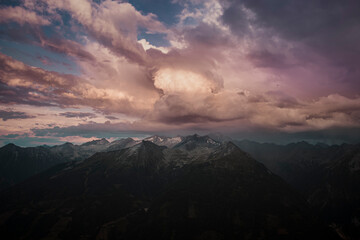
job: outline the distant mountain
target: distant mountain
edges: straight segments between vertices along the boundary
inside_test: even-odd
[[[233,141],[233,139],[225,135],[218,132],[213,132],[206,135],[208,136],[212,139],[218,142],[226,142]]]
[[[103,138],[99,140],[95,140],[88,142],[87,142],[81,145],[82,146],[94,146],[105,145],[109,144],[109,140],[108,142],[105,138]]]
[[[302,193],[313,208],[319,211],[322,218],[335,227],[344,237],[344,239],[360,239],[360,145],[354,145],[346,144],[330,146],[322,144],[311,145],[305,142],[294,143],[286,145],[264,144],[248,141],[236,141],[237,146],[249,153],[256,159],[265,164],[268,168]]]
[[[209,148],[211,149],[215,147],[220,146],[221,143],[214,140],[208,136],[200,136],[196,134],[194,135],[192,135],[184,137],[182,141],[175,145],[174,148],[178,148],[185,149],[189,151],[191,151],[195,149],[204,148]]]
[[[209,138],[194,135],[188,137],[172,148],[157,145],[149,141],[144,141],[131,147],[115,151],[97,153],[84,161],[65,163],[52,168],[2,192],[0,199],[0,235],[8,239],[189,239],[337,239],[335,235],[313,217],[305,201],[280,178],[272,173],[262,164],[252,158],[232,143],[219,143]]]
[[[110,151],[121,150],[121,149],[131,147],[141,142],[142,141],[135,140],[131,138],[122,138],[124,139],[116,140],[107,145],[106,151]]]
[[[182,141],[183,141],[183,137],[179,136],[175,137],[167,137],[154,135],[154,136],[149,137],[144,139],[145,141],[149,141],[157,145],[161,146],[165,146],[169,148],[171,148]]]

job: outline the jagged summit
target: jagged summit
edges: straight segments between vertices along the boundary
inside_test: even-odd
[[[173,137],[168,137],[162,136],[154,135],[144,139],[145,141],[149,141],[160,146],[165,146],[169,148],[175,147],[174,146],[182,141],[183,141],[183,137],[179,136]]]
[[[182,148],[190,151],[195,149],[199,147],[208,148],[213,148],[221,145],[221,143],[214,140],[208,136],[201,136],[197,134],[195,134],[193,135],[187,136],[183,138],[183,141],[182,141],[173,147],[176,148]]]
[[[112,151],[119,150],[125,148],[131,147],[139,143],[141,141],[137,141],[132,138],[128,137],[128,138],[119,139],[112,142],[111,142],[106,150],[108,151]]]
[[[104,145],[109,144],[109,141],[107,139],[103,138],[99,140],[95,140],[88,142],[87,142],[81,145],[83,146],[98,145]]]

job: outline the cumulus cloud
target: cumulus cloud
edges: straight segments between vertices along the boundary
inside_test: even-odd
[[[74,19],[76,19],[92,37],[105,46],[111,49],[115,52],[125,57],[131,61],[141,64],[145,64],[148,60],[145,52],[141,44],[137,42],[137,34],[138,28],[144,28],[151,33],[165,33],[166,29],[162,23],[157,20],[155,15],[151,14],[143,15],[138,11],[129,3],[107,0],[97,4],[91,1],[83,0],[75,2],[70,0],[64,1],[58,1],[53,0],[44,2],[51,11],[62,10],[68,11]]]
[[[136,114],[148,108],[142,101],[138,102],[124,92],[109,88],[100,88],[96,87],[86,80],[76,76],[46,71],[42,69],[29,66],[19,61],[13,59],[0,53],[0,76],[1,86],[0,90],[4,95],[0,99],[4,103],[18,103],[34,105],[46,105],[64,107],[68,107],[80,105],[85,106],[89,106],[104,112],[108,111],[132,114]]]
[[[182,131],[189,129],[265,129],[284,132],[313,131],[334,128],[358,128],[360,123],[359,71],[357,66],[360,62],[358,41],[360,36],[356,30],[360,26],[358,14],[359,4],[355,3],[342,4],[332,0],[326,6],[319,0],[309,2],[290,0],[283,1],[213,0],[209,1],[195,0],[175,1],[183,6],[183,11],[177,16],[178,22],[169,27],[152,13],[144,14],[128,2],[107,0],[103,1],[81,0],[77,1],[29,0],[16,7],[4,7],[0,11],[10,10],[0,17],[0,23],[17,22],[23,31],[9,27],[8,31],[0,34],[14,40],[35,44],[43,48],[69,57],[80,70],[78,75],[63,74],[34,67],[0,53],[0,103],[6,105],[22,104],[36,106],[49,106],[62,109],[72,107],[81,108],[78,112],[63,109],[58,115],[66,118],[95,119],[96,115],[88,112],[89,108],[102,115],[104,120],[118,120],[117,123],[89,123],[76,126],[61,126],[49,128],[32,128],[38,136],[53,134],[62,137],[72,134],[85,134],[90,128],[109,133],[113,127],[121,132]],[[148,34],[162,33],[172,46],[156,47],[142,35],[139,40],[139,31],[144,31]],[[43,25],[51,25],[54,29],[51,34],[43,32]],[[124,123],[121,118],[133,118],[131,122]],[[38,59],[46,64],[46,58]]]

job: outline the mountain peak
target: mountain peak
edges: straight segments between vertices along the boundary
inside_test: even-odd
[[[155,149],[153,148],[159,149],[163,149],[167,148],[164,146],[160,146],[150,141],[144,140],[139,144],[141,148],[142,147],[147,148]]]
[[[2,147],[2,149],[9,149],[22,148],[18,146],[13,143],[8,143],[8,144]]]
[[[107,144],[110,142],[105,138],[103,138],[99,140],[99,143],[102,144]]]
[[[184,148],[189,151],[193,150],[199,147],[212,148],[220,146],[220,143],[214,140],[208,136],[207,135],[203,136],[197,135],[199,134],[195,134],[193,135],[192,135],[184,137],[183,141],[182,141],[173,147],[176,148]]]
[[[152,136],[144,139],[145,141],[149,141],[160,146],[165,146],[169,148],[171,148],[175,146],[176,144],[180,143],[183,139],[184,138],[179,136],[175,137],[167,137],[155,135]]]
[[[105,145],[109,143],[109,141],[107,139],[103,138],[99,140],[95,140],[88,142],[84,143],[80,146],[84,146],[97,145]]]

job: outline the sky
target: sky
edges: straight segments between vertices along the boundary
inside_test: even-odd
[[[216,132],[238,139],[283,143],[298,141],[323,142],[330,144],[360,143],[360,1],[316,0],[161,0],[154,1],[146,0],[113,1],[109,0],[0,0],[0,146],[12,142],[21,146],[52,145],[67,142],[80,143],[104,137],[111,139],[126,137],[143,137],[155,134],[168,136]]]

